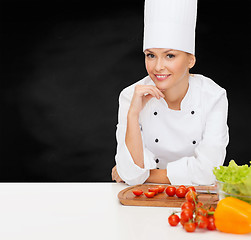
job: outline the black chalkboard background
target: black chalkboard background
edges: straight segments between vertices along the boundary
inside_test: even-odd
[[[115,163],[116,143],[115,134],[117,121],[118,97],[122,89],[146,76],[142,51],[143,27],[143,8],[145,3],[141,0],[101,1],[97,2],[75,1],[18,1],[7,0],[0,2],[1,34],[1,141],[0,181],[111,181],[110,172]],[[251,57],[250,42],[250,4],[246,1],[233,1],[199,0],[196,42],[196,52],[197,62],[192,72],[202,74],[211,78],[227,90],[229,102],[229,117],[230,139],[225,165],[233,158],[239,164],[249,163],[251,157],[250,70]]]

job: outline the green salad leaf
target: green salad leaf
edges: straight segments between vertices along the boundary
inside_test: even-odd
[[[239,195],[246,196],[251,196],[251,166],[248,166],[247,164],[239,166],[236,164],[234,160],[231,160],[228,166],[221,166],[218,168],[214,168],[213,172],[215,176],[218,181],[222,182],[223,189],[226,193]]]

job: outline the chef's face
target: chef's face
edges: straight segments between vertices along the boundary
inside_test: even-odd
[[[189,76],[189,69],[193,67],[195,63],[195,59],[194,55],[181,51],[177,50],[161,48],[153,48],[145,50],[145,63],[147,71],[149,75],[156,85],[160,90],[169,90],[172,88],[178,87],[182,84],[187,84]]]

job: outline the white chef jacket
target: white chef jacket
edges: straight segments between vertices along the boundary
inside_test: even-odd
[[[215,180],[212,169],[223,164],[226,153],[226,149],[229,139],[227,121],[228,102],[225,89],[222,88],[210,79],[202,75],[195,74],[189,76],[189,87],[187,92],[181,103],[181,110],[173,110],[168,108],[168,105],[164,99],[152,98],[145,106],[140,113],[139,120],[143,144],[144,160],[144,168],[141,168],[135,164],[125,143],[125,139],[127,124],[127,115],[134,92],[135,85],[155,85],[149,76],[124,89],[120,94],[119,99],[119,104],[118,121],[116,134],[117,142],[117,152],[115,157],[118,174],[127,184],[132,185],[141,184],[145,182],[150,174],[150,169],[167,169],[167,176],[172,184],[203,185],[213,184]]]

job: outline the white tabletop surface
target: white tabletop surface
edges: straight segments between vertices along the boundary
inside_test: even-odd
[[[126,206],[121,205],[117,197],[118,192],[122,190],[128,185],[113,183],[0,183],[0,238],[5,240],[12,239],[38,240],[42,239],[65,240],[63,239],[79,240],[99,239],[106,240],[131,240],[135,239],[140,240],[167,239],[198,240],[234,240],[251,239],[251,234],[241,235],[227,234],[216,231],[207,231],[197,230],[193,233],[187,233],[180,224],[176,227],[169,226],[168,221],[168,216],[173,212],[174,208],[158,207],[148,207]]]

